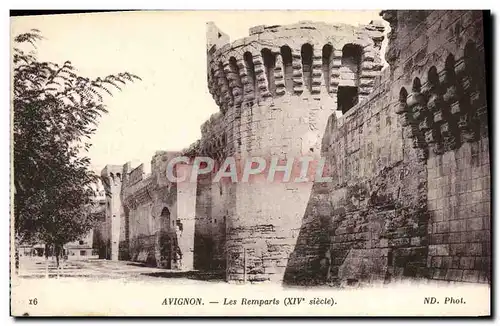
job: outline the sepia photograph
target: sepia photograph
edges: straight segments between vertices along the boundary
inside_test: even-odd
[[[146,11],[10,14],[11,117],[10,180],[10,315],[16,317],[51,316],[134,316],[179,317],[226,316],[249,317],[491,316],[492,252],[491,141],[491,14],[488,10]]]

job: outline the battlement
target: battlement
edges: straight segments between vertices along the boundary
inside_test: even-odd
[[[373,21],[366,25],[361,25],[356,27],[352,25],[339,23],[331,24],[323,22],[307,21],[300,21],[296,24],[284,25],[259,25],[249,28],[249,34],[250,36],[264,33],[268,32],[275,33],[297,30],[316,30],[321,31],[323,30],[328,31],[332,29],[342,30],[346,30],[359,29],[365,28],[368,30],[374,30],[384,31],[384,27],[382,21]]]
[[[218,48],[229,42],[230,40],[227,34],[223,33],[213,22],[208,22],[207,25],[207,53],[212,53]]]
[[[106,165],[101,172],[101,177],[102,183],[106,193],[109,193],[113,187],[121,188],[124,167],[120,165]]]
[[[287,94],[301,96],[327,94],[335,98],[340,87],[355,87],[360,97],[368,95],[372,91],[374,79],[383,67],[380,54],[381,45],[384,38],[384,27],[381,22],[375,21],[367,25],[355,26],[344,24],[329,24],[317,22],[301,22],[292,25],[258,26],[250,28],[250,36],[224,45],[219,44],[208,52],[208,84],[209,90],[223,114],[231,107],[240,107],[243,102],[256,102],[283,96]],[[207,38],[212,33],[209,28]]]
[[[216,159],[218,158],[222,158],[225,146],[226,146],[225,126],[223,116],[220,112],[219,112],[212,115],[201,127],[202,137],[199,144],[199,151],[201,155],[207,155],[212,157]]]
[[[107,181],[108,186],[105,186],[109,195],[123,199],[123,205],[128,207],[133,208],[152,200],[150,194],[160,189],[164,190],[169,194],[172,190],[172,184],[167,178],[166,172],[168,162],[175,157],[181,155],[181,152],[165,151],[156,151],[151,160],[151,173],[146,173],[144,162],[131,169],[131,163],[127,162],[123,166],[117,165],[108,165],[102,170],[101,175],[104,185]]]
[[[220,111],[211,115],[209,119],[204,122],[201,126],[201,139],[196,141],[186,148],[181,151],[181,156],[189,156],[193,157],[198,155],[207,156],[218,158],[223,156],[224,150],[226,143],[224,117]]]
[[[130,171],[129,175],[128,186],[130,186],[139,182],[145,179],[146,178],[146,174],[144,170],[144,165],[143,163],[138,166]]]
[[[122,195],[123,205],[133,209],[139,206],[152,200],[150,193],[153,187],[154,189],[153,179],[151,175],[149,175],[138,181],[123,188]]]
[[[207,135],[218,129],[221,122],[222,114],[218,112],[211,115],[210,118],[201,125],[201,131],[202,135]]]
[[[118,177],[120,180],[121,182],[121,174],[123,170],[123,166],[121,165],[106,165],[101,172],[101,176],[104,177],[110,177],[114,179],[116,177]]]
[[[201,141],[199,140],[196,141],[188,146],[188,147],[181,150],[181,155],[184,156],[193,157],[197,156],[200,151],[200,145]]]

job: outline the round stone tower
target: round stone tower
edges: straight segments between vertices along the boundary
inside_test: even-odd
[[[331,24],[308,22],[300,22],[294,25],[280,26],[257,26],[250,29],[250,36],[230,43],[227,35],[218,30],[212,23],[208,24],[207,40],[208,88],[221,112],[220,122],[223,127],[223,156],[236,156],[243,161],[256,156],[263,157],[268,163],[274,158],[281,160],[299,159],[308,156],[314,161],[319,160],[322,139],[328,119],[333,114],[339,117],[365,98],[372,91],[375,78],[382,68],[380,52],[384,27],[379,21],[356,27],[343,24]],[[296,183],[292,178],[290,182],[239,182],[230,186],[232,214],[226,220],[226,271],[228,280],[282,280],[289,256],[295,246],[312,186],[312,181]]]

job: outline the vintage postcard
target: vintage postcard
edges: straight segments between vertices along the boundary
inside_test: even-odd
[[[155,11],[41,15],[11,17],[12,116],[11,189],[11,316],[491,316],[491,181],[489,116],[491,73],[487,59],[491,50],[490,12],[463,10],[381,10],[377,11]]]

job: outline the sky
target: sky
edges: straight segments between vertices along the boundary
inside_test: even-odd
[[[92,146],[87,154],[91,159],[93,170],[99,173],[106,164],[123,164],[131,160],[133,166],[143,163],[149,173],[151,158],[157,150],[181,150],[201,137],[200,125],[219,109],[208,92],[206,74],[206,22],[212,21],[234,41],[247,35],[250,27],[260,25],[292,24],[302,20],[322,21],[329,23],[367,24],[372,20],[381,20],[378,11],[162,11],[52,15],[11,18],[11,35],[16,35],[34,28],[39,29],[45,38],[36,45],[39,60],[62,63],[68,59],[82,76],[97,77],[126,71],[140,76],[142,80],[125,86],[121,92],[115,92],[114,96],[104,98],[109,113],[101,118],[96,132],[91,140]]]

